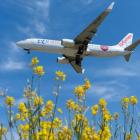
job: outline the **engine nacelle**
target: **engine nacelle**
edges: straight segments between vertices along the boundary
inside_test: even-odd
[[[62,39],[61,41],[61,45],[65,47],[71,47],[75,46],[75,41],[70,39]]]
[[[69,63],[69,59],[68,59],[64,57],[58,57],[57,59],[57,63],[64,64],[68,64]]]

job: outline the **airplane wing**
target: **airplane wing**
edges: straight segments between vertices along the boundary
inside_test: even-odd
[[[65,58],[69,59],[71,65],[75,70],[77,73],[84,73],[84,70],[86,69],[82,69],[82,66],[77,64],[76,65],[76,61],[75,57],[72,57],[64,55],[62,56],[67,57]],[[81,59],[81,61],[82,61],[82,60]]]
[[[114,1],[108,8],[107,10],[106,10],[93,21],[86,29],[82,32],[74,39],[76,43],[77,44],[81,44],[79,45],[83,44],[84,46],[84,50],[88,49],[87,48],[88,43],[92,40],[93,36],[96,34],[98,26],[99,26],[108,14],[109,14],[113,7],[114,3]]]

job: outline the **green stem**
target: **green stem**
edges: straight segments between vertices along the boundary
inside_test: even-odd
[[[56,97],[54,110],[52,119],[51,123],[51,127],[49,131],[49,135],[48,140],[49,140],[51,131],[52,131],[52,127],[55,115],[57,105],[59,92],[60,85],[60,81],[61,79],[59,77],[59,84],[57,86],[57,96]]]

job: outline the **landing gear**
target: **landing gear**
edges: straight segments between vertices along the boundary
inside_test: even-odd
[[[30,50],[26,48],[23,48],[23,50],[27,51],[27,54],[30,54]]]
[[[81,60],[80,55],[77,55],[76,58],[76,64],[80,66],[81,66],[81,62],[82,58]]]
[[[30,54],[30,50],[26,52],[28,53],[26,54]]]
[[[84,48],[83,50],[84,46],[80,46],[78,50],[77,54],[75,58],[76,60],[76,64],[80,66],[81,66],[81,64],[82,58],[79,56],[83,54]]]

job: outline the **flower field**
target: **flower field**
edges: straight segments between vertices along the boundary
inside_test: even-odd
[[[88,103],[86,101],[86,95],[90,87],[91,87],[89,79],[85,78],[85,84],[74,88],[75,90],[74,95],[77,100],[70,99],[66,101],[66,107],[68,111],[67,118],[69,119],[62,118],[61,113],[62,115],[63,111],[57,104],[59,99],[58,98],[61,93],[61,82],[65,82],[66,76],[64,73],[65,72],[57,71],[56,70],[55,85],[53,93],[55,98],[55,102],[50,101],[49,99],[46,103],[41,96],[40,89],[41,78],[45,73],[43,70],[43,66],[37,66],[39,61],[36,57],[31,60],[30,66],[33,71],[31,81],[28,81],[28,87],[24,91],[23,98],[27,98],[27,102],[22,102],[18,104],[18,113],[13,113],[13,106],[15,106],[15,101],[14,97],[10,97],[5,93],[1,93],[1,98],[3,98],[5,103],[7,119],[7,124],[0,123],[0,140],[8,140],[7,135],[10,135],[10,140],[16,140],[13,131],[15,128],[20,140],[118,140],[128,140],[135,139],[140,140],[140,135],[139,131],[140,127],[139,123],[140,121],[140,114],[138,111],[137,103],[138,103],[136,96],[132,96],[129,98],[123,97],[121,102],[122,112],[121,114],[114,112],[114,114],[110,114],[109,110],[107,107],[107,103],[104,99],[100,99],[98,104],[88,107]],[[38,88],[33,90],[34,78],[35,76],[38,76]],[[92,120],[88,120],[86,116],[87,111],[91,112],[91,116]],[[120,118],[123,124],[118,123]]]

